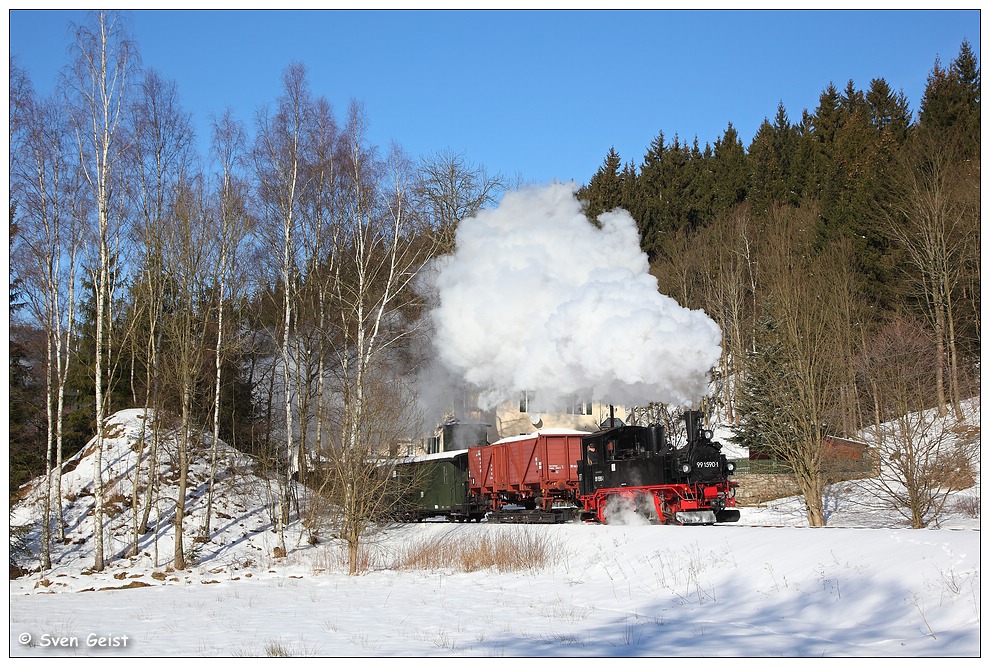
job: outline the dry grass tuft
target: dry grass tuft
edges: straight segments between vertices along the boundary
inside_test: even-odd
[[[396,555],[394,568],[407,570],[450,569],[466,572],[490,569],[500,572],[506,572],[539,569],[555,561],[558,550],[545,533],[541,534],[528,531],[502,531],[464,536],[456,538],[450,534],[437,536],[410,545]]]
[[[328,572],[347,572],[349,568],[349,555],[346,543],[336,541],[330,544],[320,546],[313,564],[313,573],[318,575]],[[388,568],[381,560],[380,555],[373,546],[362,543],[359,547],[358,556],[357,572],[365,572]]]

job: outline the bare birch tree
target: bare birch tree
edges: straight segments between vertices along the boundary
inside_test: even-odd
[[[201,448],[203,424],[198,418],[196,400],[205,352],[203,341],[207,338],[212,304],[206,294],[211,273],[215,235],[205,204],[202,179],[197,177],[181,182],[173,223],[168,230],[165,248],[165,255],[171,281],[176,291],[176,308],[167,326],[169,370],[176,387],[180,404],[180,426],[177,447],[178,488],[175,500],[174,531],[175,535],[173,567],[184,570],[188,565],[184,544],[184,524],[189,470],[192,459]]]
[[[722,353],[717,374],[716,398],[720,398],[729,423],[736,423],[736,400],[737,384],[734,372],[745,358],[751,341],[752,297],[749,293],[753,268],[746,251],[746,241],[755,227],[750,217],[748,207],[738,207],[729,214],[724,224],[714,224],[700,232],[695,245],[702,250],[699,260],[705,296],[706,312],[715,319],[723,333]]]
[[[167,236],[174,223],[174,208],[179,186],[189,169],[193,134],[189,115],[180,108],[176,83],[164,80],[156,71],[148,70],[138,85],[138,93],[132,109],[134,140],[131,146],[135,175],[138,222],[135,227],[135,241],[143,250],[139,272],[135,283],[134,298],[136,333],[142,335],[132,342],[143,362],[145,419],[142,423],[143,432],[134,472],[132,496],[132,552],[137,554],[140,535],[146,533],[152,507],[155,501],[155,479],[158,473],[158,450],[161,433],[161,349],[169,274],[164,255]],[[143,509],[139,504],[146,441],[149,434],[148,469]]]
[[[388,461],[394,460],[403,426],[413,422],[408,395],[401,391],[402,383],[388,373],[400,342],[412,332],[406,316],[417,298],[411,285],[436,248],[410,208],[411,172],[409,163],[394,146],[387,163],[380,164],[366,144],[363,110],[353,103],[344,135],[349,176],[346,187],[343,230],[338,239],[338,278],[333,285],[333,305],[339,316],[341,344],[337,352],[338,402],[327,488],[340,533],[348,548],[349,572],[354,574],[360,569],[360,543],[368,527],[384,517],[394,501],[382,484],[389,475]]]
[[[127,140],[124,134],[125,111],[133,74],[137,64],[137,54],[125,31],[122,18],[115,12],[100,11],[94,14],[92,25],[77,27],[75,31],[74,64],[67,78],[68,88],[75,97],[73,124],[76,135],[80,165],[95,206],[96,218],[92,238],[94,259],[92,275],[96,293],[95,415],[97,427],[94,463],[94,570],[104,570],[104,510],[102,462],[106,405],[104,394],[104,384],[109,370],[107,360],[109,324],[113,305],[113,278],[111,267],[120,237],[120,214],[124,192],[121,186],[122,158],[126,151]]]
[[[212,419],[212,436],[209,481],[206,514],[201,537],[207,540],[211,537],[211,521],[220,434],[222,375],[228,336],[225,326],[225,312],[238,286],[234,276],[240,246],[248,230],[247,185],[241,174],[245,157],[245,132],[243,126],[234,119],[229,111],[213,122],[212,151],[219,164],[217,190],[215,194],[216,254],[212,279],[216,302],[216,342],[214,354],[214,371]]]
[[[51,100],[33,100],[27,106],[26,140],[24,146],[29,159],[10,174],[16,188],[23,196],[23,236],[28,256],[23,264],[26,290],[35,318],[45,331],[46,363],[46,493],[43,510],[42,537],[42,567],[50,568],[52,498],[56,502],[55,519],[59,538],[64,538],[64,522],[62,514],[61,483],[65,394],[71,354],[70,343],[73,336],[75,288],[79,270],[80,220],[83,214],[78,176],[62,99],[58,90]]]
[[[312,101],[306,131],[306,188],[301,200],[298,254],[300,270],[297,298],[297,311],[294,341],[295,389],[298,420],[299,481],[309,485],[308,457],[321,449],[324,431],[324,422],[327,356],[336,341],[330,325],[330,288],[334,280],[337,248],[334,240],[341,230],[340,200],[339,131],[329,103],[324,97]]]
[[[495,204],[507,185],[505,177],[500,174],[489,175],[483,166],[472,164],[463,153],[459,153],[446,149],[425,158],[418,168],[412,194],[415,201],[415,209],[426,218],[437,237],[437,252],[442,253],[453,252],[457,225],[461,220],[473,216],[484,207]]]
[[[312,105],[304,65],[294,64],[283,73],[283,94],[278,101],[273,115],[263,110],[258,116],[258,129],[254,155],[266,241],[277,263],[282,314],[280,323],[279,358],[281,369],[285,439],[283,454],[275,457],[283,467],[279,473],[279,491],[275,516],[280,552],[286,554],[284,534],[289,515],[289,480],[299,468],[300,456],[293,418],[293,343],[297,289],[300,270],[298,259],[299,211],[306,188],[306,133],[312,110]]]

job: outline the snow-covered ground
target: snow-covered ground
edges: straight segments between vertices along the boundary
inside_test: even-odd
[[[263,480],[247,473],[251,462],[224,448],[211,542],[199,546],[187,541],[195,563],[185,571],[171,570],[172,537],[167,503],[161,507],[162,532],[144,536],[138,556],[124,558],[129,542],[130,511],[119,512],[108,530],[107,554],[115,555],[103,572],[92,574],[92,527],[89,516],[92,464],[87,456],[65,476],[65,495],[75,499],[65,514],[70,528],[52,570],[10,581],[10,655],[15,656],[392,656],[567,657],[722,656],[939,657],[980,655],[980,520],[961,510],[945,516],[940,529],[909,530],[887,514],[872,511],[861,483],[849,482],[829,488],[829,529],[807,529],[801,499],[787,498],[759,507],[743,507],[740,524],[696,527],[593,525],[528,526],[430,523],[397,526],[368,537],[370,569],[358,577],[347,576],[340,549],[333,543],[309,545],[297,521],[288,532],[289,555],[277,559]],[[463,571],[453,566],[421,570],[400,569],[397,564],[411,546],[459,543],[494,534],[524,545],[548,545],[545,565],[519,571]],[[121,497],[129,494],[142,411],[119,412],[105,458]],[[189,511],[189,535],[195,535],[205,513],[205,467],[196,465]],[[38,487],[12,512],[12,525],[28,524],[37,513]],[[959,492],[949,505],[964,508],[957,500],[979,497],[979,487]]]

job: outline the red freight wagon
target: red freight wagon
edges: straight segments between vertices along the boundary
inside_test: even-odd
[[[503,439],[487,446],[469,448],[468,464],[469,478],[468,486],[470,495],[493,499],[491,510],[507,504],[516,504],[528,510],[537,509],[548,511],[557,506],[574,504],[577,496],[578,483],[577,464],[581,457],[581,439],[587,432],[560,429],[545,429],[533,434]]]

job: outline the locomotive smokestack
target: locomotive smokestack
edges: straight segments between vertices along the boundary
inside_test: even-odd
[[[685,411],[683,416],[686,424],[687,438],[688,443],[692,443],[696,441],[701,430],[703,414],[701,411]]]

